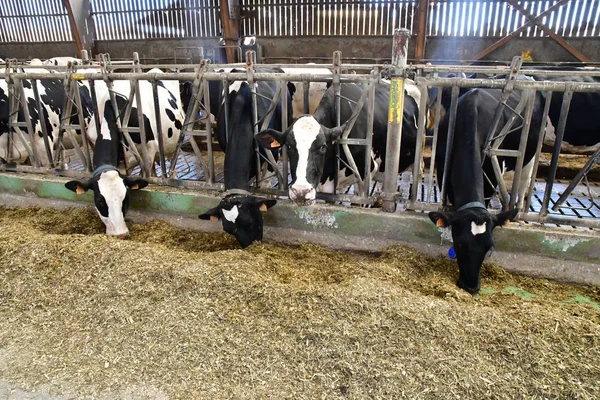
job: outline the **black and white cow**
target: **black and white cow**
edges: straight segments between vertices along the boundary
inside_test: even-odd
[[[302,116],[284,132],[274,129],[268,129],[259,133],[257,138],[265,148],[277,148],[283,145],[288,147],[292,180],[289,190],[290,199],[299,203],[312,203],[316,197],[316,192],[319,187],[324,192],[333,192],[334,176],[339,173],[350,177],[351,171],[337,171],[337,167],[333,143],[340,138],[345,126],[336,127],[335,99],[334,87],[330,87],[323,97],[314,115]],[[372,150],[374,159],[381,159],[381,172],[385,163],[390,86],[387,82],[376,83]],[[417,132],[418,102],[409,95],[404,98],[402,142],[399,171],[403,171],[413,164]],[[349,138],[366,138],[368,115],[366,103],[358,114]],[[342,98],[359,101],[364,89],[359,85],[351,83],[343,83],[340,90]],[[354,105],[347,100],[342,100],[340,114],[343,122],[355,115]],[[351,151],[360,172],[364,171],[364,165],[360,163],[365,157],[363,146],[352,146]],[[345,163],[345,154],[341,154],[342,158]]]
[[[22,83],[33,130],[35,134],[31,144],[29,136],[25,137],[28,144],[40,158],[39,162],[41,166],[50,166],[43,136],[43,125],[45,125],[52,155],[58,136],[61,116],[66,97],[62,80],[58,79],[42,79],[35,81],[40,99],[41,109],[38,109],[34,94],[33,81],[23,79]],[[3,78],[0,82],[0,158],[8,162],[23,163],[30,157],[21,140],[15,134],[9,148],[9,108],[8,86]],[[79,89],[85,121],[90,119],[92,111],[90,91],[85,85],[79,84]],[[19,109],[18,122],[25,122],[25,115],[22,109]],[[26,71],[35,72],[49,72],[43,68],[27,68]],[[78,123],[75,111],[71,119],[71,123]],[[31,65],[42,65],[41,61],[33,59]],[[63,143],[68,147],[70,142],[66,139]],[[76,131],[76,137],[80,136],[80,132]],[[22,129],[26,135],[26,128]]]
[[[243,248],[249,246],[252,242],[262,240],[263,234],[263,219],[261,213],[265,211],[276,204],[276,200],[255,197],[248,192],[250,188],[250,180],[257,175],[257,165],[256,144],[254,136],[254,126],[252,121],[253,109],[252,94],[250,88],[246,82],[236,82],[230,86],[230,92],[226,99],[229,109],[228,132],[225,128],[225,116],[224,107],[218,112],[217,131],[217,136],[220,146],[225,150],[224,175],[226,193],[218,206],[199,216],[203,220],[222,221],[224,231],[234,235]],[[260,81],[256,83],[257,99],[257,114],[260,122],[274,105],[266,99],[274,98],[276,88],[275,83]],[[282,120],[281,99],[275,106],[274,114],[270,121],[269,126],[273,129],[281,129]],[[288,124],[292,122],[291,95],[288,95],[288,112],[287,116]],[[283,72],[277,69],[267,71],[276,72]],[[277,152],[273,155],[277,159]]]
[[[166,157],[172,155],[176,147],[185,116],[181,100],[180,87],[178,81],[158,81],[158,97],[164,152]],[[149,172],[154,173],[154,162],[158,160],[159,149],[153,91],[150,81],[140,79],[139,86],[146,139],[146,143],[142,143],[141,136],[138,132],[131,132],[130,135],[137,148],[139,155],[144,157],[143,162]],[[129,127],[139,127],[137,100],[135,96],[129,100],[130,88],[130,81],[113,81],[113,88],[120,117],[119,123],[123,125],[124,112],[129,101],[134,102],[128,122]],[[117,122],[107,118],[105,110],[110,106],[113,110],[108,90],[101,90],[100,94],[97,93],[98,107],[98,112],[100,116],[100,134],[114,128],[109,125]],[[91,118],[88,128],[88,138],[94,144],[98,137],[95,118]],[[130,167],[137,165],[137,159],[132,151],[127,151],[120,160]],[[161,69],[152,69],[147,73],[162,73]]]
[[[106,235],[126,238],[129,232],[124,219],[129,207],[129,195],[128,190],[138,190],[148,185],[146,180],[139,178],[123,176],[119,171],[118,166],[123,157],[123,149],[112,104],[109,103],[103,108],[103,118],[106,122],[100,135],[95,142],[93,158],[94,171],[91,178],[83,181],[77,180],[70,181],[65,184],[66,188],[78,194],[82,194],[89,190],[93,190],[95,207],[102,221],[106,225]]]
[[[491,127],[500,97],[500,90],[482,89],[472,89],[458,99],[454,139],[452,149],[446,150],[449,116],[444,117],[440,124],[437,153],[435,162],[438,174],[438,182],[442,183],[445,158],[449,155],[450,161],[447,182],[447,192],[454,211],[429,213],[430,218],[438,227],[451,227],[453,241],[459,268],[458,286],[471,293],[477,293],[480,288],[480,269],[485,257],[494,246],[493,229],[515,219],[519,209],[514,209],[495,214],[490,213],[486,206],[488,199],[493,195],[497,182],[489,158],[482,164],[482,152],[487,135]],[[525,155],[524,162],[531,165],[536,149],[537,140],[542,122],[543,102],[541,95],[537,94],[534,103],[533,113]],[[518,150],[522,127],[517,121],[506,137],[500,148]],[[513,110],[519,102],[522,92],[515,91],[510,96],[508,104]],[[515,159],[499,157],[500,164],[504,164],[508,170],[514,170]],[[511,115],[510,111],[505,107],[497,132],[499,132]],[[523,175],[527,177],[527,168],[524,168]],[[484,170],[491,182],[484,178]]]

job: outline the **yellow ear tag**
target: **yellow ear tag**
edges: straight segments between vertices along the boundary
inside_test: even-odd
[[[436,222],[436,226],[439,227],[443,227],[445,226],[444,222],[442,218],[439,218]]]
[[[135,185],[131,186],[131,190],[137,190],[139,189],[139,185],[137,184],[133,184]]]
[[[265,212],[269,209],[267,207],[264,203],[260,205],[259,209],[260,211]]]
[[[211,222],[218,222],[219,218],[218,220],[218,217],[214,216],[211,216],[210,219]]]
[[[277,148],[281,146],[279,142],[277,140],[273,140],[271,144],[271,148]]]
[[[76,194],[79,194],[77,195],[85,193],[85,191],[81,186],[77,186],[76,190]]]

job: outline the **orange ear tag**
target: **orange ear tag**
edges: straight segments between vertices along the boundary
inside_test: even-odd
[[[506,222],[502,225],[505,226],[509,226],[511,222],[510,220],[506,220]]]
[[[211,222],[218,222],[219,218],[215,216],[211,216],[210,219]]]
[[[277,148],[281,146],[281,145],[277,140],[273,140],[271,143],[271,148]]]
[[[267,206],[263,203],[262,203],[259,208],[260,211],[265,212],[268,210]]]
[[[139,189],[139,185],[137,184],[133,184],[135,185],[131,186],[131,190],[137,190]]]
[[[81,186],[77,186],[76,190],[76,194],[79,194],[77,195],[85,193],[85,191]]]
[[[439,218],[436,222],[436,226],[439,227],[443,227],[445,226],[444,222],[442,218]]]

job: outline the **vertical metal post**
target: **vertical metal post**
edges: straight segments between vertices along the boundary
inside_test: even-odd
[[[214,178],[215,174],[214,169],[214,159],[212,145],[212,133],[210,100],[209,82],[205,80],[201,83],[204,90],[203,97],[205,101],[205,106],[207,113],[205,128],[206,132],[206,140],[208,163],[208,170],[207,183],[212,184],[214,183]]]
[[[513,209],[517,201],[517,199],[524,161],[525,152],[528,140],[536,94],[536,91],[527,90],[522,91],[522,96],[527,96],[528,99],[524,115],[524,119],[519,146],[519,156],[517,157],[513,181],[508,209]],[[522,199],[519,200],[522,205]]]
[[[160,111],[158,91],[158,85],[156,79],[153,79],[151,82],[153,95],[155,116],[156,128],[156,139],[158,140],[159,156],[161,167],[161,176],[164,181],[167,178],[164,148],[163,135]]]
[[[332,76],[332,84],[334,89],[335,101],[334,110],[335,108],[336,122],[336,126],[341,126],[341,120],[340,99],[341,91],[340,77],[341,69],[341,51],[336,51],[333,53]],[[336,144],[334,147],[335,151],[335,160],[336,170],[339,171],[340,169],[340,145]],[[339,174],[335,173],[334,176],[334,193],[336,193],[338,185],[338,180]]]
[[[280,82],[281,86],[281,115],[282,120],[281,122],[282,128],[282,132],[286,131],[288,127],[288,90],[287,81],[284,80]],[[281,154],[282,160],[282,169],[281,173],[282,179],[278,183],[278,187],[280,190],[287,191],[288,189],[288,161],[287,146],[282,146]]]
[[[257,104],[256,83],[254,77],[254,61],[253,51],[246,51],[245,58],[246,56],[246,63],[247,79],[252,95],[252,124],[254,128],[253,131],[255,137],[258,133],[260,128],[258,126],[258,111]],[[256,186],[259,187],[262,179],[260,149],[257,141],[255,141],[255,150],[257,158],[257,162],[256,166],[257,170],[256,177]]]
[[[428,96],[427,87],[426,85],[419,85],[418,89],[420,90],[420,97],[418,125],[417,135],[415,149],[415,156],[413,166],[413,172],[412,185],[410,199],[411,204],[417,201],[418,188],[419,188],[421,181],[421,166],[424,143],[423,139],[425,135]],[[433,163],[433,160],[429,161]]]
[[[527,198],[525,204],[521,213],[527,214],[531,205],[531,200],[535,184],[535,179],[537,175],[541,150],[543,144],[549,111],[551,103],[553,92],[547,92],[544,110],[542,116],[542,123],[540,128],[534,161],[534,164],[532,170],[532,178],[529,184],[529,188],[527,194]]]
[[[395,194],[397,193],[400,150],[401,142],[403,111],[404,83],[404,78],[402,75],[407,64],[408,40],[410,35],[410,31],[406,29],[397,29],[394,31],[392,55],[392,76],[390,90],[390,101],[389,105],[385,168],[383,191],[383,199],[382,210],[386,212],[392,212],[396,211]]]
[[[556,128],[556,137],[551,162],[548,174],[548,180],[545,191],[541,210],[540,211],[540,216],[545,217],[548,213],[548,208],[549,204],[554,181],[558,165],[558,161],[563,139],[571,101],[572,100],[573,92],[571,89],[572,84],[568,81],[566,85],[561,108],[558,124]]]
[[[40,125],[42,130],[43,138],[47,156],[48,157],[49,167],[54,167],[53,157],[52,156],[52,152],[50,144],[46,125],[43,121],[42,114],[43,116],[43,111],[39,94],[39,91],[37,85],[38,81],[34,79],[31,82],[35,100],[37,109],[40,116]]]
[[[452,151],[454,136],[456,120],[458,97],[460,88],[457,86],[453,86],[451,93],[451,102],[446,145],[443,172],[443,178],[441,184],[441,195],[440,200],[443,207],[446,207],[447,203],[446,195],[447,191],[448,174],[449,170]]]

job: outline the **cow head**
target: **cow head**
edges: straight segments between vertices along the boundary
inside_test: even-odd
[[[103,171],[97,169],[92,178],[86,181],[71,180],[65,184],[66,188],[78,194],[82,194],[91,189],[94,194],[94,199],[95,207],[102,221],[106,227],[106,234],[110,236],[115,236],[123,239],[127,237],[129,233],[128,229],[125,223],[124,217],[129,207],[129,199],[128,188],[132,190],[138,190],[149,185],[146,180],[138,178],[126,177],[122,177],[114,167]]]
[[[485,257],[494,248],[494,240],[492,232],[495,227],[505,225],[516,217],[518,210],[514,209],[497,214],[491,214],[484,208],[477,207],[451,212],[429,212],[429,218],[439,227],[451,227],[452,234],[459,270],[459,277],[457,285],[471,294],[477,293],[480,288],[480,270]]]
[[[303,116],[284,132],[269,129],[259,132],[256,137],[263,147],[269,149],[278,148],[283,145],[287,145],[292,179],[289,190],[289,198],[298,203],[313,203],[316,197],[316,189],[322,175],[328,148],[335,140],[339,139],[345,128],[345,124],[332,129],[324,127],[313,116]]]
[[[263,220],[261,212],[264,212],[276,204],[276,200],[272,200],[261,198],[257,198],[251,195],[245,194],[229,194],[224,197],[218,206],[209,210],[198,218],[205,220],[217,221],[221,220],[224,231],[236,237],[242,248],[246,248],[255,241],[261,241],[263,236]]]

